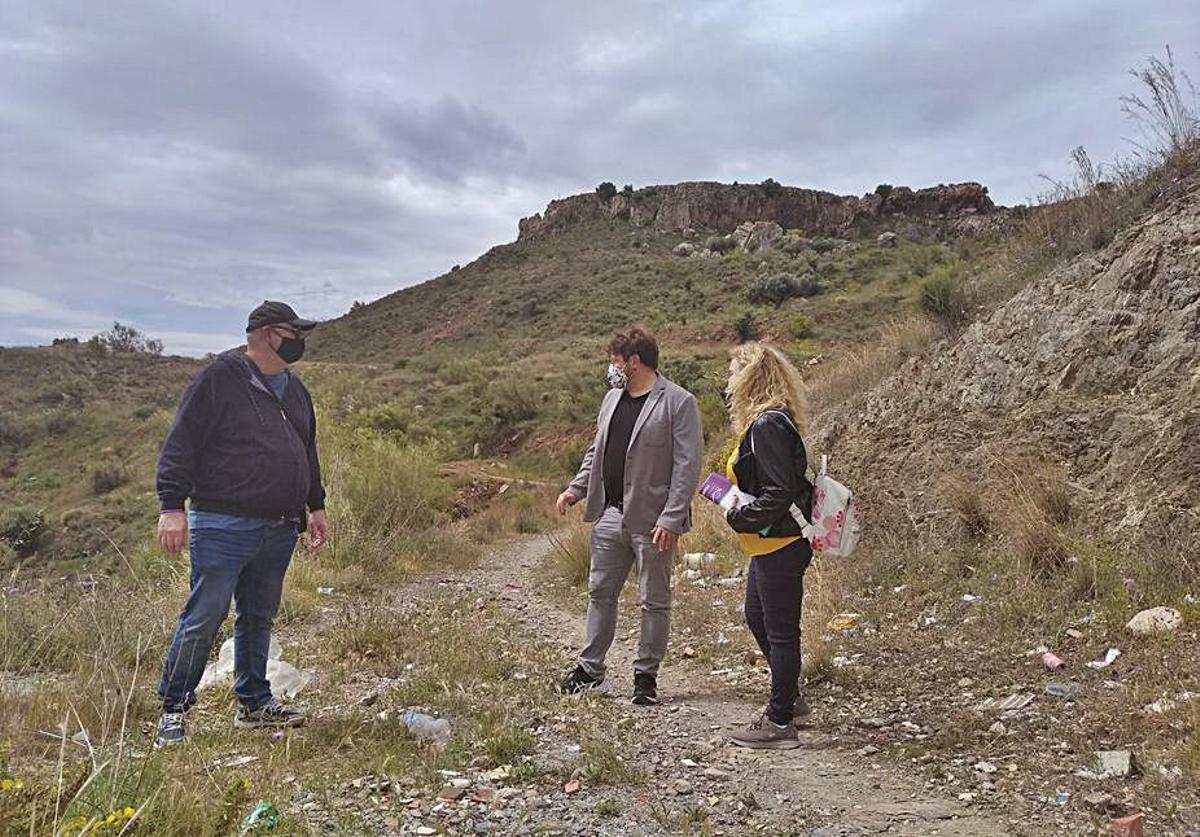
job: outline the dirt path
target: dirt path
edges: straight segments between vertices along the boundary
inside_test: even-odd
[[[675,656],[668,660],[659,676],[663,705],[651,708],[629,706],[627,719],[640,743],[639,756],[649,778],[640,798],[647,805],[664,804],[664,800],[698,805],[715,800],[739,800],[715,805],[704,822],[711,833],[745,833],[748,825],[759,832],[777,834],[846,835],[886,833],[920,835],[1001,835],[1019,831],[951,799],[929,796],[914,779],[862,756],[842,751],[818,727],[801,732],[802,747],[791,751],[755,752],[726,745],[728,732],[751,716],[756,707],[728,693],[728,686],[707,671]],[[497,549],[475,569],[454,583],[466,592],[494,600],[529,628],[531,636],[559,639],[567,651],[574,651],[582,629],[583,619],[544,594],[540,574],[552,544],[542,535]],[[631,672],[636,644],[636,617],[624,612],[608,662],[614,679],[613,699],[623,702],[631,687]],[[612,833],[661,833],[626,820],[614,825]],[[593,805],[581,794],[578,805]]]

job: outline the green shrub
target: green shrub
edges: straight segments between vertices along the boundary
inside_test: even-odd
[[[618,193],[614,183],[606,181],[599,184],[596,188],[596,193],[602,200],[607,201],[611,200]]]
[[[804,252],[808,248],[809,244],[807,240],[801,237],[795,237],[789,236],[784,241],[780,248],[784,252],[790,255],[797,256]]]
[[[957,269],[952,266],[940,266],[934,270],[920,283],[918,291],[918,304],[925,313],[947,325],[953,325],[962,320],[965,313],[965,296]]]
[[[809,245],[813,250],[820,254],[825,254],[830,252],[837,246],[837,242],[831,239],[825,238],[818,238],[812,240]]]
[[[163,349],[163,344],[161,340],[149,338],[134,327],[114,322],[112,329],[95,336],[108,351],[115,353],[147,353],[161,356]]]
[[[454,385],[466,383],[483,375],[483,368],[481,363],[473,357],[452,357],[444,363],[438,373],[441,380],[448,384]]]
[[[422,447],[403,446],[381,437],[360,437],[354,442],[343,477],[341,492],[347,516],[359,532],[386,535],[397,532],[416,532],[434,525],[440,514],[449,513],[454,496],[453,487],[438,473],[438,460],[430,449]]]
[[[812,274],[805,274],[797,281],[797,296],[804,298],[815,296],[822,292],[824,288]]]
[[[17,508],[0,515],[0,540],[9,544],[19,557],[27,557],[35,553],[46,541],[49,534],[49,528],[43,511],[24,508]]]
[[[757,277],[751,284],[746,292],[746,299],[752,304],[772,304],[777,308],[790,298],[800,295],[799,288],[799,281],[794,275],[787,273],[783,273],[774,275]]]
[[[9,447],[16,448],[25,443],[26,439],[25,429],[15,412],[3,411],[0,415],[0,447]]]
[[[98,495],[106,494],[125,484],[129,481],[128,471],[123,464],[115,460],[109,460],[99,464],[93,470],[91,476],[93,492]]]
[[[733,326],[734,333],[738,341],[742,343],[757,339],[759,332],[754,316],[751,312],[745,312],[734,321]]]
[[[396,403],[386,403],[365,410],[361,410],[354,414],[351,420],[352,427],[369,429],[380,433],[408,434],[416,420],[416,414],[412,409]]]
[[[794,339],[799,340],[811,337],[813,332],[811,319],[806,314],[797,314],[791,318],[788,324],[788,333]]]
[[[734,249],[736,242],[732,236],[712,236],[705,242],[705,247],[712,252],[723,254]]]

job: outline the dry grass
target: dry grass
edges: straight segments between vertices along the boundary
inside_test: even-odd
[[[929,319],[918,315],[891,321],[882,331],[879,341],[875,345],[843,355],[832,363],[817,367],[808,382],[808,395],[815,413],[833,409],[868,391],[884,380],[909,358],[924,356],[937,336],[939,328]]]
[[[590,541],[591,527],[582,523],[576,522],[562,530],[549,536],[553,546],[552,562],[554,573],[575,588],[585,588],[588,580],[590,568]]]

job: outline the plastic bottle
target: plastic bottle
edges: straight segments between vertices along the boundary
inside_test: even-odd
[[[446,744],[450,738],[451,732],[450,723],[444,719],[435,718],[427,714],[408,709],[401,717],[402,721],[417,739],[431,739],[440,745]]]

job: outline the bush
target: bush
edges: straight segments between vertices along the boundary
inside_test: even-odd
[[[102,463],[94,469],[91,476],[93,490],[96,495],[106,494],[128,482],[129,476],[127,471],[123,464],[113,459]]]
[[[596,193],[602,200],[607,201],[611,200],[618,193],[614,183],[605,181],[600,184],[596,187]]]
[[[921,310],[935,319],[947,325],[954,325],[961,321],[965,313],[965,296],[956,269],[951,266],[943,266],[933,271],[920,283],[918,300]]]
[[[759,332],[757,324],[752,313],[746,312],[737,318],[733,324],[734,333],[738,341],[742,343],[757,339]]]
[[[788,333],[794,339],[799,340],[811,337],[813,332],[811,319],[807,315],[801,314],[793,316],[788,325]]]
[[[449,513],[455,492],[438,471],[438,461],[428,448],[403,446],[381,437],[358,439],[350,453],[341,489],[347,516],[359,532],[385,536],[399,532],[410,533],[427,529],[436,524],[439,514]]]
[[[141,332],[133,327],[114,322],[112,329],[94,337],[107,351],[115,353],[147,353],[157,355],[161,355],[163,348],[162,340],[148,338]]]
[[[809,242],[805,239],[801,237],[788,237],[784,242],[780,249],[784,252],[790,255],[797,256],[804,252],[809,247]]]
[[[751,304],[772,304],[777,308],[789,299],[795,296],[799,296],[799,280],[791,274],[786,273],[769,276],[763,276],[755,279],[747,290],[746,297]]]
[[[0,413],[0,447],[20,447],[26,440],[25,430],[15,413],[5,411]]]
[[[27,557],[35,553],[45,542],[49,533],[49,529],[44,513],[40,510],[33,510],[25,508],[18,508],[5,513],[0,519],[0,540],[9,544],[20,557]]]
[[[809,246],[819,254],[825,254],[830,252],[837,246],[837,242],[831,239],[825,238],[819,238],[811,240]]]
[[[712,236],[706,240],[705,247],[715,253],[723,254],[732,250],[736,247],[736,240],[731,236]]]
[[[816,279],[812,274],[805,274],[797,281],[797,294],[799,297],[806,298],[818,295],[825,289]]]

